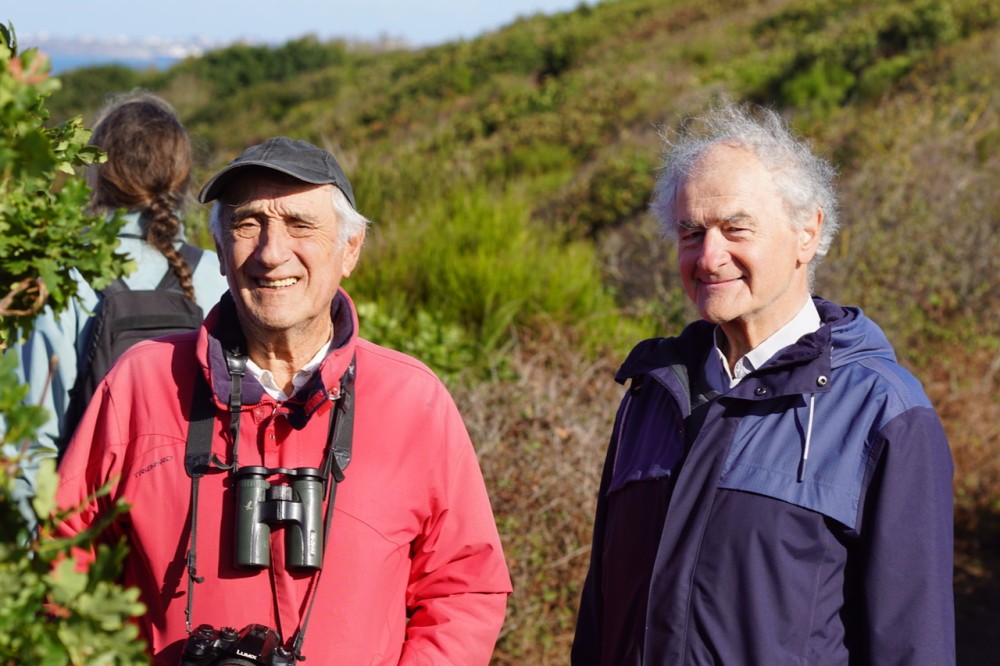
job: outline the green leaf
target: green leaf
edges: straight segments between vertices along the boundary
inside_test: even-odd
[[[55,500],[59,482],[59,477],[56,471],[56,460],[52,458],[43,458],[39,463],[34,483],[36,494],[32,501],[37,516],[50,516],[56,506]]]
[[[49,576],[50,594],[53,602],[62,606],[69,606],[73,604],[74,600],[84,592],[87,586],[87,574],[77,571],[77,562],[72,558],[66,558],[57,564]]]

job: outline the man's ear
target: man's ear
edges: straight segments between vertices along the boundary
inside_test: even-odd
[[[815,214],[803,221],[798,228],[798,260],[800,264],[808,264],[814,257],[821,239],[822,226],[824,221],[824,214],[822,209],[817,207]]]
[[[348,239],[344,244],[344,251],[342,273],[343,278],[349,277],[357,264],[367,231],[363,227],[360,232],[353,237]]]

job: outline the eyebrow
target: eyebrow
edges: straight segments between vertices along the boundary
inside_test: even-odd
[[[676,226],[680,230],[691,230],[705,227],[706,225],[702,223],[689,219],[677,220]]]
[[[752,223],[755,221],[753,216],[745,212],[739,211],[729,215],[706,222],[702,222],[691,219],[684,219],[676,221],[679,229],[691,229],[706,228],[717,224],[736,223]]]
[[[753,216],[745,212],[740,211],[720,219],[720,222],[727,223],[739,222],[742,223],[752,223],[756,220]]]
[[[231,221],[236,222],[256,215],[262,212],[265,207],[257,205],[256,207],[252,201],[242,204],[231,206]],[[316,215],[293,209],[280,210],[281,218],[287,220],[297,220],[305,222],[319,223],[321,221]]]

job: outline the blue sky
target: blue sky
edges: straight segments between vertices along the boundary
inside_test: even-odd
[[[95,38],[155,36],[169,38],[203,37],[225,42],[241,39],[278,43],[307,34],[314,34],[323,39],[336,37],[374,39],[381,36],[400,37],[417,46],[473,37],[511,22],[517,17],[541,12],[548,14],[575,8],[581,0],[352,0],[269,0],[161,0],[155,3],[136,0],[8,0],[0,11],[0,22],[13,24],[21,38],[42,34],[57,37],[77,37],[87,35]]]

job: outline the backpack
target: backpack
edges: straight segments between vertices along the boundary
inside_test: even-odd
[[[113,364],[128,348],[142,341],[174,333],[198,329],[203,319],[202,308],[186,297],[173,270],[168,269],[154,290],[131,290],[120,277],[100,292],[103,297],[96,308],[90,330],[84,358],[69,396],[62,436],[58,446],[60,456],[64,451],[98,386]],[[179,252],[193,273],[203,254],[203,250],[183,242]]]

